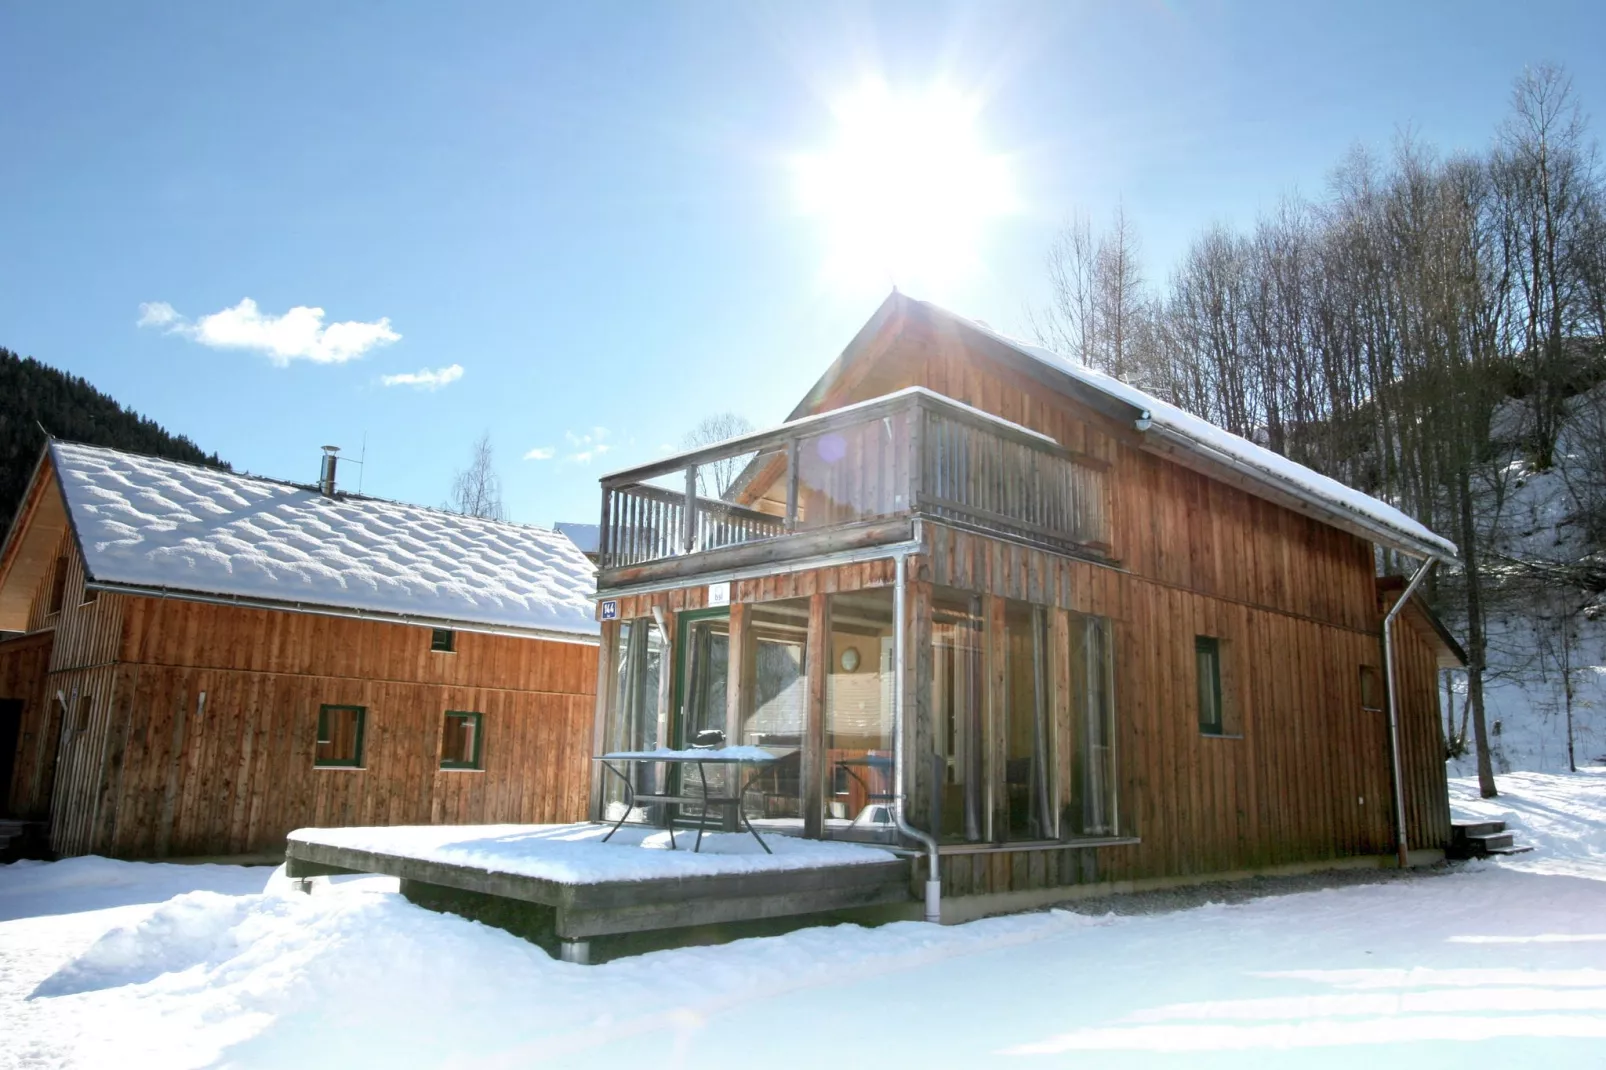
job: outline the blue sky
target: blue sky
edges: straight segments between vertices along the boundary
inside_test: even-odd
[[[1023,308],[1045,299],[1041,256],[1057,225],[1074,208],[1103,218],[1119,199],[1141,235],[1148,274],[1161,277],[1194,231],[1215,221],[1244,224],[1291,189],[1319,193],[1331,166],[1355,142],[1384,152],[1404,125],[1443,149],[1485,147],[1505,111],[1511,80],[1527,62],[1564,63],[1597,130],[1606,118],[1606,10],[1599,4],[1167,3],[1090,4],[314,4],[234,5],[8,4],[0,14],[0,344],[71,371],[248,471],[311,481],[321,443],[366,450],[365,492],[437,505],[480,432],[491,432],[512,517],[528,523],[595,519],[598,474],[655,456],[704,414],[733,409],[763,426],[782,417],[886,294],[887,280],[833,274],[828,230],[799,193],[797,159],[834,143],[837,103],[871,79],[912,97],[942,85],[976,102],[974,137],[1007,165],[1014,199],[977,234],[968,272],[903,287],[1006,330],[1024,330]],[[368,324],[322,335],[272,321],[296,307],[322,308],[329,323]],[[433,390],[384,378],[456,367],[461,376]],[[271,337],[301,355],[287,360],[222,343]]]

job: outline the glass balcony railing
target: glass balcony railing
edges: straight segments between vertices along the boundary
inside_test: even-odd
[[[799,556],[820,551],[821,532],[859,530],[864,534],[854,545],[899,537],[892,522],[922,515],[992,535],[1060,551],[1108,557],[1107,464],[1063,448],[1049,438],[917,387],[604,477],[599,561],[603,573],[774,540],[775,558],[786,557],[790,538]]]

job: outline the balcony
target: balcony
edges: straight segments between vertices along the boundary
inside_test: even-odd
[[[602,590],[908,540],[916,516],[1000,538],[1072,555],[1104,558],[1110,554],[1106,463],[1063,448],[1049,438],[921,388],[912,388],[604,477],[599,564]]]

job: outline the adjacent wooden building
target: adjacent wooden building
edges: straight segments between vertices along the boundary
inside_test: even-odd
[[[596,675],[592,564],[562,535],[339,492],[330,456],[318,486],[300,486],[115,451],[53,441],[40,461],[17,520],[0,551],[0,630],[23,633],[0,643],[0,770],[0,801],[13,816],[46,820],[54,852],[140,858],[281,853],[289,830],[315,825],[568,821],[584,817]]]
[[[604,478],[598,582],[601,647],[595,728],[598,752],[684,745],[700,729],[771,750],[778,760],[742,790],[745,814],[757,827],[915,848],[936,859],[945,900],[1025,905],[1065,896],[1068,886],[1129,887],[1151,882],[1392,859],[1402,839],[1417,860],[1440,857],[1450,834],[1436,671],[1462,662],[1460,649],[1417,598],[1395,625],[1394,717],[1379,627],[1401,593],[1379,574],[1380,550],[1422,562],[1453,559],[1456,547],[1399,512],[1106,377],[924,303],[894,293],[782,426]],[[592,815],[618,816],[622,792],[602,781],[592,783]],[[629,816],[654,823],[685,818],[660,804]],[[646,795],[672,773],[641,763]]]

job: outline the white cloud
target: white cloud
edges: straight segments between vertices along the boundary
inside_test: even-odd
[[[318,363],[341,363],[361,357],[369,350],[396,342],[402,337],[392,329],[388,317],[371,322],[347,321],[324,325],[324,309],[298,305],[282,315],[263,314],[253,299],[243,298],[238,305],[190,321],[165,302],[142,303],[138,325],[161,328],[211,348],[253,350],[267,355],[276,365],[283,366],[298,358]]]
[[[437,369],[421,369],[417,372],[385,375],[380,380],[385,387],[399,386],[411,386],[418,389],[433,391],[457,381],[464,375],[464,368],[459,364],[455,364]]]
[[[585,433],[565,432],[565,438],[571,448],[564,456],[563,461],[579,464],[587,464],[592,460],[605,454],[613,447],[605,440],[611,435],[607,428],[598,426]]]
[[[532,448],[524,454],[524,460],[530,460],[541,461],[548,460],[554,457],[556,452],[554,447],[547,446]]]
[[[181,318],[174,308],[168,302],[149,302],[140,304],[140,317],[136,325],[143,327],[148,326],[162,327],[166,326]]]

